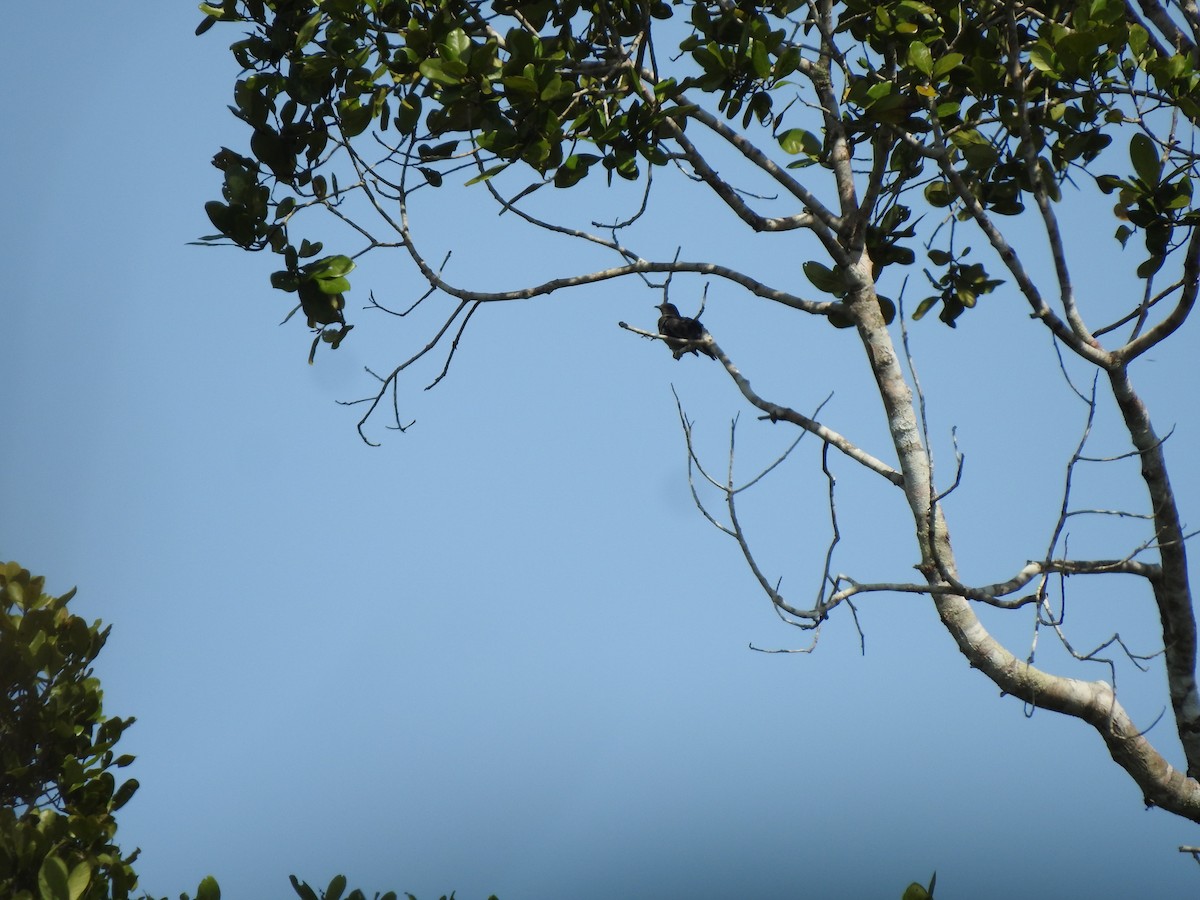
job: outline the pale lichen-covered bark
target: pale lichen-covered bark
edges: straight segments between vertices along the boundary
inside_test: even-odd
[[[971,666],[986,675],[999,689],[1037,707],[1083,719],[1097,730],[1115,761],[1126,770],[1142,790],[1145,801],[1200,823],[1200,783],[1173,767],[1130,720],[1107,683],[1053,675],[1017,658],[990,635],[965,597],[940,592],[932,597],[940,619]],[[944,584],[946,577],[958,578],[949,533],[940,505],[933,503],[929,457],[921,439],[918,414],[874,292],[869,262],[863,253],[850,269],[858,287],[850,307],[874,374],[904,478],[903,489],[914,518],[923,574],[931,585]],[[1114,389],[1136,445],[1142,452],[1143,470],[1155,507],[1159,539],[1163,544],[1163,576],[1153,583],[1163,625],[1172,700],[1189,761],[1196,746],[1195,626],[1191,611],[1182,536],[1162,456],[1162,444],[1154,435],[1144,408],[1122,378],[1114,377]]]

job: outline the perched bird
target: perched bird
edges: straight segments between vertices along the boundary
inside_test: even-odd
[[[711,358],[716,358],[710,347],[688,343],[702,340],[708,332],[697,319],[681,316],[675,304],[665,302],[655,307],[662,312],[657,324],[659,333],[666,337],[665,342],[672,351],[675,359],[679,359],[685,353],[690,352],[695,355],[703,353]]]

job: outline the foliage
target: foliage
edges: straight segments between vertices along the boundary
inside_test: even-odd
[[[902,896],[902,900],[933,900],[936,881],[936,871],[931,877],[928,889],[920,884],[915,882],[909,885],[905,890]]]
[[[91,668],[110,631],[70,613],[66,607],[75,591],[56,597],[43,593],[44,581],[11,562],[0,566],[0,677],[5,694],[0,714],[0,896],[54,900],[128,897],[138,881],[132,867],[138,851],[125,856],[114,842],[117,826],[114,814],[131,798],[139,785],[133,778],[118,783],[115,772],[133,762],[133,756],[116,754],[115,743],[135,719],[104,716],[101,687]]]
[[[299,881],[294,875],[289,878],[296,894],[303,900],[367,900],[366,895],[359,889],[355,889],[346,895],[347,880],[345,876],[339,874],[333,878],[327,887],[319,894],[305,882]],[[374,900],[397,900],[398,894],[390,891],[381,895],[377,892],[374,896]],[[454,900],[455,895],[452,891],[449,896],[443,895],[439,900]],[[405,892],[404,897],[408,900],[418,900],[413,894]],[[497,900],[496,895],[491,895],[487,900]]]
[[[404,371],[452,335],[446,367],[476,309],[633,275],[666,300],[672,278],[701,275],[838,328],[854,329],[886,414],[891,446],[875,454],[787,404],[759,396],[710,334],[704,345],[766,422],[792,424],[899,489],[912,515],[917,582],[869,583],[828,569],[839,536],[835,519],[821,595],[810,607],[790,602],[761,570],[734,514],[734,486],[725,486],[729,524],[710,520],[737,541],[756,579],[785,622],[813,631],[853,598],[888,591],[927,596],[958,650],[1006,695],[1087,721],[1151,803],[1200,822],[1200,690],[1196,682],[1196,632],[1183,531],[1162,441],[1132,380],[1131,365],[1179,329],[1194,307],[1200,281],[1200,212],[1196,205],[1200,17],[1193,3],[1151,0],[882,0],[225,0],[203,4],[199,34],[222,22],[241,34],[230,48],[241,68],[230,109],[248,127],[248,156],[223,148],[212,161],[223,174],[222,198],[206,206],[217,233],[201,241],[269,251],[283,260],[270,282],[296,299],[316,337],[336,347],[349,331],[344,312],[350,273],[366,253],[391,249],[409,258],[428,288],[401,316],[432,297],[451,300],[445,322],[428,343],[384,375],[359,424],[360,432],[390,391],[396,427],[402,429],[397,388]],[[1058,352],[1105,383],[1140,465],[1144,511],[1120,511],[1151,522],[1145,540],[1114,561],[1067,553],[1071,458],[1063,507],[1047,548],[1032,550],[1008,581],[973,585],[960,576],[941,500],[956,487],[936,485],[923,400],[889,328],[901,305],[879,290],[887,282],[904,291],[909,276],[925,280],[911,318],[936,317],[951,327],[1003,284],[1049,332]],[[1155,601],[1175,733],[1187,762],[1185,775],[1130,721],[1111,684],[1049,673],[994,639],[974,610],[1036,608],[1039,626],[1063,632],[1051,585],[1069,575],[1133,575]],[[457,285],[424,255],[407,213],[414,195],[453,191],[452,178],[527,225],[611,254],[613,265],[503,291]],[[676,177],[685,187],[708,192],[753,232],[794,233],[806,291],[715,261],[637,253],[626,240],[655,243],[635,230],[654,205],[652,184]],[[1100,297],[1079,297],[1074,253],[1057,210],[1076,200],[1113,209],[1111,249],[1132,248],[1131,287]],[[628,219],[591,228],[547,220],[528,198],[540,192],[627,183],[644,186],[643,205]],[[337,220],[359,244],[327,256],[316,231]],[[1070,385],[1092,418],[1102,400]],[[1078,653],[1062,639],[1075,660],[1096,662],[1096,653]],[[573,202],[548,203],[570,220]],[[1051,260],[1049,276],[1038,273],[1037,254]]]
[[[252,159],[223,149],[213,161],[224,173],[223,199],[205,207],[221,238],[248,249],[269,248],[285,259],[272,284],[298,295],[311,326],[339,324],[351,262],[342,254],[299,265],[322,249],[321,243],[292,242],[293,223],[302,209],[335,205],[360,187],[323,174],[339,151],[375,127],[390,161],[405,167],[394,189],[403,193],[416,175],[435,188],[465,158],[475,160],[480,182],[521,163],[558,188],[572,187],[597,171],[629,180],[679,159],[668,145],[705,114],[692,95],[711,95],[724,119],[738,119],[793,158],[788,169],[842,164],[842,154],[884,169],[860,236],[876,269],[914,263],[913,201],[953,210],[958,218],[1019,214],[1035,191],[1058,201],[1064,181],[1085,174],[1118,198],[1119,241],[1141,233],[1148,253],[1137,272],[1146,279],[1157,272],[1198,218],[1191,202],[1196,156],[1174,124],[1154,133],[1148,121],[1156,109],[1169,108],[1194,123],[1200,113],[1200,78],[1190,54],[1160,42],[1117,0],[1006,6],[901,0],[880,4],[852,0],[834,9],[836,21],[823,22],[800,0],[759,3],[591,3],[569,0],[483,4],[470,0],[276,2],[229,0],[202,6],[204,31],[218,21],[246,23],[255,29],[230,49],[247,74],[236,83],[233,112],[251,128]],[[938,304],[948,325],[999,284],[944,235],[927,252],[934,292],[916,307],[915,319]],[[843,143],[791,124],[797,75],[811,79],[816,97],[841,112]],[[1134,120],[1145,127],[1128,146],[1132,171],[1114,175],[1093,166],[1121,127]],[[659,76],[651,24],[673,18],[670,40],[690,66],[678,76]],[[846,295],[845,260],[805,266],[813,286],[840,299]],[[796,32],[821,36],[837,63],[819,60]],[[356,174],[381,168],[355,156]],[[822,224],[837,226],[831,209]]]

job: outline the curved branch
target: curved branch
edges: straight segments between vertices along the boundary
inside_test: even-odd
[[[1007,581],[979,587],[971,587],[962,583],[952,575],[943,573],[946,585],[932,585],[927,593],[936,594],[954,594],[1001,609],[1015,609],[1038,602],[1041,596],[1036,593],[1010,601],[999,599],[1021,589],[1035,578],[1049,574],[1075,575],[1126,574],[1141,576],[1152,582],[1161,575],[1161,567],[1138,561],[1131,556],[1122,559],[1102,560],[1072,560],[1064,559],[1030,562]]]
[[[751,404],[765,413],[772,422],[787,421],[800,427],[843,452],[847,456],[896,485],[902,485],[903,479],[899,472],[858,447],[839,433],[796,411],[764,399],[754,392],[749,383],[715,341],[709,333],[702,339],[694,343],[701,344],[721,362],[744,396]],[[662,339],[657,333],[645,331],[620,321],[619,327],[648,338]]]
[[[710,187],[732,211],[756,232],[773,232],[793,230],[801,228],[813,228],[817,221],[810,212],[784,217],[765,217],[752,210],[737,191],[719,176],[674,120],[667,120],[672,132],[672,137],[681,148],[685,157],[701,180]]]
[[[701,108],[689,109],[688,116],[703,125],[726,141],[744,157],[771,177],[789,193],[801,202],[806,210],[810,212],[831,232],[838,232],[844,224],[841,218],[833,212],[812,193],[743,136],[735,131],[713,114]]]
[[[1107,684],[1051,675],[1017,658],[1003,647],[987,632],[963,597],[935,596],[934,602],[941,618],[965,656],[1003,691],[1038,707],[1070,715],[1090,723],[1101,736],[1114,760],[1128,772],[1141,789],[1147,805],[1155,805],[1194,821],[1200,821],[1200,783],[1172,767],[1136,727]]]
[[[840,434],[790,408],[766,400],[755,393],[749,382],[732,363],[713,340],[710,346],[731,376],[745,398],[753,405],[764,412],[771,421],[787,421],[802,428],[841,451],[845,455],[898,486],[903,485],[903,477],[898,471],[855,445]]]
[[[965,595],[933,591],[933,602],[940,619],[969,663],[1004,691],[1032,705],[1074,716],[1094,726],[1114,759],[1140,786],[1147,802],[1200,822],[1200,783],[1173,768],[1132,723],[1108,684],[1052,675],[1015,656],[987,632]],[[932,504],[928,458],[921,443],[912,394],[903,380],[899,362],[874,294],[869,261],[859,259],[846,271],[852,287],[851,310],[880,390],[904,480],[905,493],[913,515],[921,557],[919,569],[932,586],[945,574],[957,578],[954,552],[941,505]],[[1200,747],[1200,728],[1196,727],[1200,707],[1194,691],[1195,634],[1183,560],[1182,531],[1171,532],[1167,518],[1175,513],[1173,502],[1162,514],[1159,539],[1163,545],[1164,575],[1152,582],[1161,607],[1165,600],[1182,619],[1179,632],[1165,631],[1176,620],[1163,615],[1172,693],[1189,761]],[[1150,449],[1142,458],[1157,455],[1161,462],[1161,447],[1147,421],[1138,427],[1135,442]],[[1163,483],[1151,492],[1156,501],[1170,495],[1165,469],[1154,475]],[[1109,372],[1117,385],[1122,370]],[[1126,418],[1137,419],[1138,413],[1131,407]],[[1168,550],[1177,557],[1167,566]],[[1122,403],[1123,412],[1132,401]]]
[[[775,301],[791,308],[818,315],[825,315],[838,304],[831,302],[806,300],[790,293],[772,288],[736,270],[717,264],[683,261],[661,262],[641,260],[628,264],[576,275],[557,278],[524,288],[498,292],[486,292],[457,287],[447,282],[425,263],[410,242],[405,243],[427,281],[438,289],[460,300],[489,303],[528,299],[553,293],[566,288],[598,283],[634,274],[657,273],[693,273],[718,277],[739,285],[754,295]]]

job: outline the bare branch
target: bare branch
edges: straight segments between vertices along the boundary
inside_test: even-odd
[[[784,421],[797,425],[840,450],[851,458],[897,485],[903,482],[898,472],[856,446],[844,437],[812,419],[789,408],[767,401],[755,393],[747,380],[737,369],[709,334],[704,339],[694,343],[701,344],[712,351],[717,359],[723,364],[745,397],[757,408],[766,413],[766,418],[773,422]],[[636,328],[624,322],[618,322],[619,327],[649,339],[664,340],[666,336]]]
[[[1182,291],[1179,301],[1169,314],[1148,330],[1113,352],[1113,357],[1122,364],[1126,364],[1159,343],[1178,329],[1186,319],[1194,306],[1200,286],[1200,229],[1196,229],[1192,232],[1183,266]]]
[[[442,370],[434,380],[424,388],[427,392],[438,384],[447,374],[451,363],[459,345],[460,340],[465,330],[470,319],[481,306],[477,303],[471,306],[463,320],[453,340]]]
[[[837,233],[843,226],[842,218],[831,211],[812,193],[743,136],[735,131],[726,123],[702,108],[698,107],[689,111],[689,117],[702,124],[723,139],[757,167],[769,175],[789,193],[800,201],[804,208],[814,216],[830,232]]]
[[[363,429],[365,424],[381,401],[390,386],[393,390],[393,398],[395,404],[395,384],[400,373],[423,357],[435,347],[462,311],[471,304],[463,300],[458,305],[433,338],[425,347],[393,369],[387,376],[374,376],[381,381],[381,386],[377,394],[372,397],[342,403],[342,405],[355,405],[363,403],[369,403],[367,411],[357,423],[357,429],[364,442],[371,446],[379,445],[367,438]],[[409,426],[399,426],[399,417],[397,408],[396,419],[399,430],[404,431]]]
[[[673,131],[672,137],[678,144],[699,178],[710,187],[732,211],[756,232],[773,232],[794,230],[800,228],[812,228],[817,220],[812,214],[807,212],[785,217],[765,217],[752,210],[737,190],[719,176],[674,120],[667,120]]]
[[[847,456],[896,485],[902,485],[903,479],[899,472],[856,446],[840,434],[792,409],[766,400],[754,392],[749,382],[733,364],[710,336],[710,347],[725,367],[743,395],[753,405],[764,412],[771,422],[787,421],[800,427],[840,450]]]
[[[789,615],[801,621],[784,620],[803,629],[812,629],[827,617],[827,611],[821,603],[812,610],[802,610],[789,605],[778,591],[778,584],[772,586],[767,580],[758,565],[737,516],[735,496],[732,479],[734,457],[736,423],[730,428],[729,479],[725,490],[727,507],[733,534],[753,575],[778,611]]]
[[[1098,383],[1098,372],[1093,379],[1090,395],[1086,398],[1087,412],[1079,441],[1067,464],[1059,516],[1050,538],[1046,553],[1046,559],[1053,558],[1068,517],[1073,475],[1075,467],[1081,460],[1083,449],[1090,435],[1096,411],[1096,391]]]

